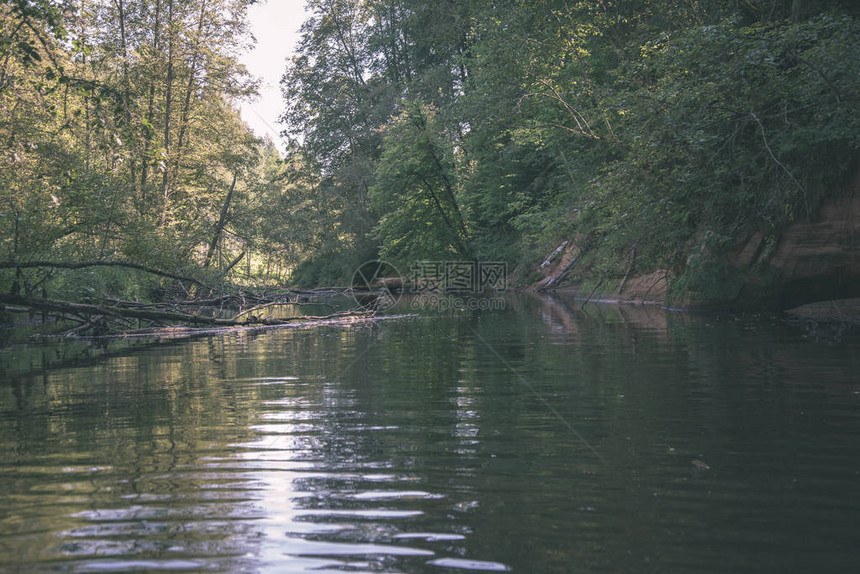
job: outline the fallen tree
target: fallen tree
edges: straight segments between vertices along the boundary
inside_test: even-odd
[[[241,311],[229,318],[224,318],[167,310],[162,305],[152,304],[147,308],[132,306],[119,306],[115,304],[90,304],[31,297],[27,296],[3,294],[0,298],[0,304],[53,313],[60,317],[81,324],[70,331],[76,335],[80,334],[81,326],[105,329],[109,319],[124,320],[143,320],[164,326],[187,325],[214,326],[222,327],[260,325],[281,325],[299,321],[315,321],[357,316],[371,316],[373,312],[352,310],[321,316],[310,316],[306,315],[283,318],[277,318],[254,315],[255,311],[274,306],[291,305],[291,301],[276,301]]]
[[[41,313],[43,321],[53,320],[64,328],[66,336],[95,336],[146,331],[156,334],[159,329],[188,328],[217,328],[251,326],[274,326],[306,321],[324,321],[355,317],[370,317],[374,313],[363,308],[339,311],[331,304],[314,299],[312,294],[280,290],[264,292],[255,292],[224,283],[214,287],[195,277],[166,271],[127,261],[104,260],[100,261],[66,262],[56,261],[0,262],[0,269],[27,269],[40,268],[63,269],[81,269],[91,267],[123,267],[174,280],[197,285],[197,297],[189,296],[187,289],[185,298],[151,302],[129,301],[106,296],[99,302],[80,302],[36,297],[30,292],[21,293],[16,289],[9,293],[0,295],[0,311]],[[328,306],[333,312],[326,315],[299,315],[288,317],[273,317],[269,311],[278,307],[305,305]]]
[[[556,288],[568,275],[575,266],[579,263],[582,258],[591,248],[591,243],[587,240],[583,241],[578,253],[574,256],[554,274],[547,276],[538,286],[536,290],[542,292]],[[565,247],[567,242],[555,251],[557,252]],[[554,253],[548,261],[555,257],[556,254]],[[541,268],[545,267],[542,264]]]

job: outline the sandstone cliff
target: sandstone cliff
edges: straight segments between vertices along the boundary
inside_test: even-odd
[[[725,262],[724,276],[714,286],[715,295],[706,299],[676,293],[674,301],[667,301],[668,294],[672,292],[672,274],[663,269],[642,275],[631,274],[625,278],[603,283],[593,292],[579,292],[583,297],[630,302],[670,303],[679,306],[693,307],[702,306],[729,308],[765,308],[788,309],[811,302],[860,297],[860,169],[851,184],[823,202],[813,219],[791,223],[777,235],[768,236],[758,230],[738,239],[736,250],[721,256],[709,253],[708,257],[716,257]],[[533,290],[558,289],[569,273],[571,277],[588,278],[588,269],[570,269],[582,251],[582,241],[573,241],[558,250],[551,262],[547,260],[541,268],[545,278],[532,286]]]
[[[738,302],[746,300],[763,302],[785,310],[809,302],[856,297],[860,297],[860,171],[844,192],[829,197],[822,205],[816,217],[809,221],[798,221],[787,226],[777,238],[769,241],[760,233],[754,233],[731,258],[731,265],[740,275],[742,286],[738,295]]]

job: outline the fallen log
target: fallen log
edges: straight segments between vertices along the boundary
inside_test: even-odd
[[[86,316],[99,314],[117,317],[171,321],[186,323],[214,325],[233,325],[237,323],[230,320],[155,309],[147,309],[123,307],[112,305],[99,305],[48,299],[44,299],[19,295],[1,294],[0,299],[0,304],[8,304],[28,307],[34,309],[62,313],[68,313]]]
[[[127,319],[139,319],[175,325],[200,325],[225,327],[255,325],[281,325],[297,321],[310,321],[359,316],[371,316],[372,312],[362,311],[348,311],[322,316],[300,316],[284,318],[259,317],[249,313],[250,309],[231,318],[211,317],[180,312],[134,307],[120,307],[113,305],[80,303],[31,297],[20,295],[0,294],[0,304],[12,305],[61,314],[68,314],[84,317],[100,316]]]
[[[576,256],[571,259],[557,274],[550,276],[546,282],[541,285],[538,291],[545,291],[553,288],[563,281],[588,250],[589,246],[585,245]]]
[[[552,252],[540,266],[539,269],[543,269],[551,265],[555,258],[566,248],[570,241],[566,240]]]

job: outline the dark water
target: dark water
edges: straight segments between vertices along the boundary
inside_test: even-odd
[[[860,564],[860,349],[857,339],[817,340],[769,318],[697,316],[651,309],[587,306],[585,312],[570,301],[514,297],[505,310],[384,321],[372,326],[234,334],[132,351],[82,366],[48,369],[32,375],[0,375],[0,571],[104,571],[377,572],[428,573],[502,571],[529,573],[630,572],[849,572]]]

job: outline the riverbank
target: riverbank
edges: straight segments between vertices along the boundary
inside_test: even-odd
[[[860,170],[853,179],[841,192],[830,195],[819,207],[813,216],[798,220],[777,231],[751,229],[741,232],[729,243],[719,248],[713,246],[714,240],[706,233],[696,237],[687,250],[691,254],[680,269],[637,270],[635,248],[631,254],[625,273],[619,276],[606,276],[592,239],[577,238],[564,242],[537,270],[544,277],[526,288],[535,291],[563,291],[593,300],[622,303],[655,304],[671,307],[734,310],[773,310],[788,311],[820,303],[799,313],[813,315],[817,320],[856,321],[856,305],[850,301],[860,296]]]

